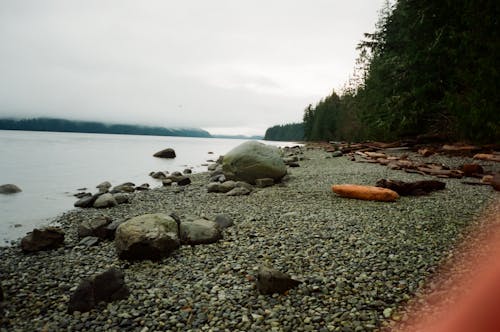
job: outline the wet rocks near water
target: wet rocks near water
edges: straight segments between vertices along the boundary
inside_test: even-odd
[[[148,183],[144,183],[139,186],[135,187],[135,190],[138,191],[145,191],[150,190],[150,185]]]
[[[153,155],[154,157],[171,159],[176,158],[176,154],[173,148],[168,148],[157,152]]]
[[[256,283],[258,291],[262,294],[284,293],[289,290],[293,288],[298,286],[301,282],[293,279],[287,274],[268,266],[259,266],[258,271]]]
[[[115,199],[112,193],[106,193],[97,197],[94,203],[93,202],[93,207],[98,208],[107,208],[116,206],[118,203]]]
[[[255,141],[248,141],[236,147],[223,156],[222,167],[224,174],[228,179],[239,180],[254,184],[256,179],[263,178],[271,178],[278,181],[286,174],[286,167],[281,157],[279,149],[275,147],[266,145]]]
[[[120,258],[129,260],[146,259],[158,259],[167,256],[180,246],[178,231],[179,226],[175,220],[170,216],[165,214],[158,213],[156,214],[148,214],[135,217],[128,220],[119,225],[115,234],[115,247]]]
[[[396,192],[402,196],[410,196],[408,195],[417,196],[426,195],[432,192],[437,190],[441,190],[445,189],[446,184],[443,182],[434,180],[430,180],[411,182],[407,182],[396,180],[392,180],[382,179],[376,182],[376,186],[378,187],[390,189]]]
[[[92,207],[94,203],[99,196],[100,195],[90,195],[92,194],[84,196],[75,202],[74,205],[75,207],[84,208],[88,208]]]
[[[98,188],[100,193],[104,193],[108,192],[112,185],[111,184],[109,181],[105,181],[96,186],[97,190]]]
[[[21,247],[24,252],[33,252],[52,249],[62,246],[64,242],[64,238],[65,234],[63,230],[57,227],[47,227],[43,229],[35,229],[22,238],[21,243]]]
[[[22,192],[22,190],[17,186],[13,184],[2,184],[4,185],[0,185],[0,194],[12,194]]]
[[[114,187],[113,188],[111,191],[113,193],[133,193],[135,190],[135,184],[131,182],[128,182],[121,184]]]
[[[97,306],[101,302],[110,302],[127,298],[130,292],[124,281],[124,276],[123,272],[115,268],[112,268],[89,279],[86,279],[81,282],[70,298],[68,306],[68,313],[73,313],[74,311],[83,312],[88,312]]]

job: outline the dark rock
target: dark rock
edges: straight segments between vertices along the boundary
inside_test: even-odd
[[[156,179],[165,179],[167,178],[167,174],[164,172],[160,171],[158,172],[154,172],[151,174],[151,178],[152,177]]]
[[[145,184],[141,184],[141,185],[136,187],[135,190],[140,191],[145,191],[150,189],[150,185],[147,183],[143,183]]]
[[[191,182],[190,178],[185,176],[183,176],[179,178],[178,177],[177,181],[176,181],[179,186],[184,186],[190,184]]]
[[[124,281],[124,276],[122,272],[114,267],[102,273],[97,275],[90,279],[84,279],[71,296],[68,307],[68,312],[73,313],[74,311],[85,312],[89,311],[95,307],[100,302],[110,302],[127,298],[129,294],[129,290]]]
[[[106,226],[106,228],[110,238],[114,238],[116,230],[120,224],[121,224],[125,221],[121,220],[116,220],[114,221],[113,221]]]
[[[293,279],[288,275],[273,268],[264,266],[260,266],[258,270],[257,279],[257,288],[260,293],[263,294],[284,293],[288,290],[298,286],[301,282]]]
[[[192,170],[187,168],[188,169],[184,169],[183,173],[186,174],[192,174]]]
[[[23,251],[28,252],[32,252],[44,250],[53,249],[63,245],[64,239],[64,232],[60,228],[54,227],[49,227],[42,229],[35,229],[31,232],[26,235],[21,241],[21,247]]]
[[[91,220],[86,220],[81,223],[78,227],[78,234],[79,238],[85,238],[83,237],[93,236],[97,237],[101,239],[106,239],[111,237],[111,234],[107,227],[111,222],[110,218],[103,217],[99,217]]]
[[[155,157],[162,158],[167,158],[171,159],[176,157],[176,155],[175,151],[171,148],[166,148],[168,149],[165,149],[155,153],[153,156]]]
[[[260,179],[256,179],[255,181],[255,185],[260,188],[263,188],[268,187],[274,185],[274,180],[271,178],[264,178]]]
[[[100,195],[94,195],[90,196],[86,196],[81,198],[77,201],[74,204],[75,207],[84,208],[88,208],[92,207],[94,203],[99,196]]]
[[[337,150],[338,151],[334,151],[331,156],[335,158],[335,157],[339,157],[343,156],[343,153],[342,152]]]
[[[172,179],[164,179],[166,180],[162,180],[163,187],[164,186],[171,186],[173,182]]]
[[[500,173],[496,173],[493,177],[492,181],[491,182],[492,187],[497,191],[500,191]]]
[[[19,187],[13,184],[3,184],[5,185],[0,185],[0,194],[11,194],[18,193],[22,191]]]
[[[75,197],[79,199],[83,198],[84,197],[89,197],[93,195],[91,193],[83,192],[79,192],[81,193],[77,193],[73,195]]]
[[[293,168],[300,167],[300,164],[297,162],[291,162],[286,165]]]
[[[227,215],[223,214],[220,214],[215,217],[215,222],[218,226],[221,229],[225,229],[230,227],[234,225],[232,218]]]
[[[404,196],[415,195],[413,196],[425,195],[433,191],[440,190],[444,189],[446,185],[444,182],[432,180],[424,181],[409,182],[405,182],[397,180],[390,180],[382,179],[376,182],[376,186],[379,187],[390,189],[398,193],[399,195]]]
[[[472,176],[475,174],[483,174],[484,172],[484,170],[482,166],[478,164],[465,164],[461,166],[461,171],[464,172],[465,176]]]

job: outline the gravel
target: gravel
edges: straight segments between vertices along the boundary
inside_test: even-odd
[[[489,186],[468,186],[455,179],[445,180],[447,189],[420,197],[402,197],[395,203],[360,201],[337,197],[330,189],[331,184],[352,183],[374,185],[377,180],[384,178],[412,181],[433,178],[391,170],[383,166],[349,161],[346,157],[326,159],[327,153],[317,150],[305,150],[300,166],[289,170],[289,174],[283,183],[267,188],[257,188],[248,196],[230,196],[207,192],[208,173],[191,174],[191,185],[164,187],[133,194],[130,203],[107,209],[73,210],[54,220],[66,231],[65,246],[52,251],[24,254],[15,246],[0,248],[0,279],[5,298],[5,306],[0,331],[198,331],[374,331],[399,318],[394,314],[425,285],[425,281],[449,254],[455,243],[461,239],[480,214],[482,209],[496,195]],[[214,220],[217,215],[224,214],[233,219],[235,225],[224,230],[224,239],[215,244],[183,247],[172,255],[157,262],[145,261],[130,263],[118,259],[112,242],[106,241],[90,247],[78,244],[77,227],[81,222],[105,215],[118,222],[144,213],[175,212],[178,216],[196,215]],[[131,294],[128,299],[106,304],[101,303],[92,312],[67,314],[68,299],[82,279],[102,272],[110,267],[122,268]],[[284,295],[260,295],[254,286],[258,266],[266,262],[304,282]],[[492,163],[484,168],[498,171]]]

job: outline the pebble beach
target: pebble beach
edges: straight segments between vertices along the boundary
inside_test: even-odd
[[[353,162],[344,157],[334,158],[322,150],[304,148],[300,167],[290,168],[283,182],[267,188],[257,188],[248,196],[231,196],[207,192],[208,173],[192,174],[190,185],[161,187],[132,194],[131,202],[107,209],[74,209],[53,220],[66,232],[65,245],[58,249],[26,254],[16,245],[0,248],[0,278],[5,300],[0,323],[0,331],[317,331],[375,331],[387,329],[394,323],[405,319],[403,308],[408,301],[416,296],[443,261],[452,257],[454,247],[478,221],[484,209],[498,194],[489,186],[468,186],[455,179],[443,179],[447,188],[424,196],[405,196],[392,203],[355,200],[339,197],[331,191],[331,184],[352,183],[373,186],[380,178],[413,181],[434,178],[392,170],[380,165]],[[176,213],[181,218],[196,216],[211,220],[222,213],[234,220],[234,226],[224,230],[223,239],[213,244],[182,247],[169,257],[156,261],[127,262],[118,258],[113,241],[104,241],[94,246],[79,245],[77,226],[83,221],[103,216],[121,222],[143,213]],[[124,300],[100,304],[88,313],[67,313],[69,298],[82,279],[101,273],[112,266],[123,271],[130,295]],[[254,286],[258,266],[269,264],[303,283],[284,294],[261,295]],[[472,162],[471,158],[451,158],[439,156],[430,157],[448,165]],[[499,172],[497,164],[485,162],[483,167]]]

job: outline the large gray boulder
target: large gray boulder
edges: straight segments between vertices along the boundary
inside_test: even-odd
[[[148,214],[135,217],[128,220],[119,225],[116,230],[115,239],[115,244],[117,252],[120,258],[129,260],[142,259],[158,259],[167,256],[180,246],[177,222],[167,214],[158,213],[156,214]]]
[[[3,184],[5,185],[0,185],[0,194],[9,194],[18,193],[22,191],[19,187],[13,184]]]
[[[278,182],[287,172],[286,166],[281,157],[280,151],[277,147],[271,146],[255,141],[248,141],[236,147],[230,151],[224,156],[222,165],[224,174],[228,179],[239,180],[254,184],[256,179],[265,178],[271,178]]]
[[[206,244],[214,243],[222,238],[222,234],[220,229],[218,225],[214,222],[209,220],[201,219],[194,219],[196,220],[185,221],[181,222],[180,227],[180,233],[181,243],[189,245]]]

